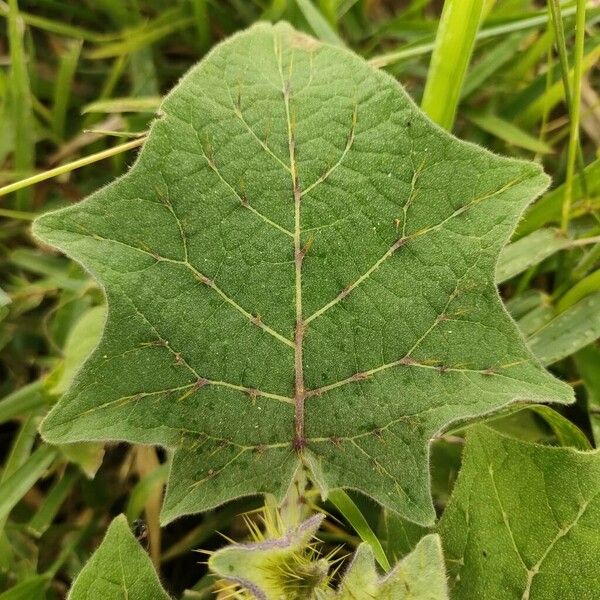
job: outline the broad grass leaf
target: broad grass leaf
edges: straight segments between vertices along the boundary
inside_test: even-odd
[[[496,261],[526,205],[549,183],[538,165],[500,157],[448,135],[422,115],[397,82],[347,50],[323,44],[282,24],[260,24],[222,43],[184,77],[166,99],[135,164],[126,175],[75,206],[42,216],[35,222],[35,234],[83,264],[105,288],[109,313],[101,342],[42,427],[43,436],[56,443],[90,440],[125,440],[176,448],[163,513],[164,522],[246,495],[271,493],[281,499],[299,467],[306,467],[324,494],[331,488],[355,488],[414,522],[430,524],[435,516],[429,492],[428,456],[430,439],[452,423],[482,415],[519,400],[570,403],[573,391],[540,367],[502,305],[494,283]]]

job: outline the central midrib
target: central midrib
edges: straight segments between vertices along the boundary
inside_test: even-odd
[[[306,395],[304,383],[303,364],[303,343],[305,324],[303,316],[302,295],[302,265],[305,253],[301,245],[301,192],[296,159],[294,129],[290,110],[291,88],[291,73],[288,74],[288,79],[284,81],[280,47],[278,53],[276,48],[283,88],[282,91],[284,100],[288,132],[288,145],[294,206],[294,229],[293,233],[294,249],[295,295],[294,365],[294,435],[292,444],[294,449],[299,452],[303,449],[306,443],[304,428],[304,406]]]

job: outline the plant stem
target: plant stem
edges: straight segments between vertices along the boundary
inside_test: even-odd
[[[565,104],[570,117],[572,113],[572,98],[571,87],[569,79],[569,64],[567,54],[566,42],[563,19],[561,13],[561,8],[559,0],[549,0],[548,4],[551,15],[552,28],[558,53],[561,73],[563,84]],[[578,140],[577,149],[577,165],[580,173],[582,186],[585,195],[587,195],[587,184],[584,169],[585,168],[582,150]],[[549,72],[552,66],[548,65]]]
[[[480,40],[492,38],[497,36],[534,28],[540,25],[547,23],[549,18],[547,13],[543,13],[538,15],[480,29],[476,36],[476,40]],[[436,45],[432,42],[426,42],[373,57],[369,61],[375,68],[383,68],[409,58],[427,54],[433,50]],[[562,11],[562,19],[567,18],[575,13],[575,7],[569,7]]]
[[[82,167],[99,161],[137,147],[145,143],[146,137],[143,137],[88,156],[54,168],[2,187],[0,187],[0,197],[5,195],[72,171]]]
[[[567,158],[567,166],[565,192],[562,209],[561,229],[566,232],[568,228],[573,195],[573,185],[577,152],[579,145],[579,129],[581,98],[582,65],[583,59],[585,32],[585,22],[586,4],[585,0],[577,0],[576,26],[573,75],[570,119],[570,131]]]
[[[446,0],[439,25],[424,92],[421,107],[433,120],[446,129],[451,130],[454,122],[463,82],[470,61],[481,19],[484,4],[483,0]]]
[[[35,136],[29,76],[23,41],[24,35],[24,23],[20,17],[17,0],[10,0],[8,14],[8,35],[11,67],[10,72],[10,85],[9,92],[11,100],[14,136],[14,151],[13,155],[14,169],[22,171],[32,171],[35,161]],[[31,204],[31,192],[27,190],[17,192],[15,199],[15,208],[28,210]]]

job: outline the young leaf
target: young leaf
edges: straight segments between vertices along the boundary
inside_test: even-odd
[[[480,425],[469,434],[461,471],[451,500],[443,516],[439,527],[450,572],[452,590],[455,598],[512,598],[526,600],[575,600],[595,597],[594,590],[600,589],[600,568],[597,558],[600,552],[600,452],[582,452],[567,448],[547,447],[513,440]]]
[[[315,589],[325,587],[328,568],[328,562],[324,559],[313,559],[309,549],[315,535],[323,519],[323,514],[318,514],[305,521],[282,537],[243,544],[233,544],[217,551],[211,555],[208,564],[212,572],[249,592],[258,600],[277,600],[284,598],[290,600],[302,600],[314,598]]]
[[[93,598],[105,600],[169,600],[169,596],[162,588],[156,573],[148,556],[130,531],[125,517],[120,514],[111,524],[102,543],[86,564],[76,579],[67,600],[87,600]]]
[[[399,600],[413,598],[420,600],[448,600],[447,587],[440,539],[438,535],[427,535],[420,540],[413,551],[381,577],[377,570],[373,548],[369,543],[362,543],[358,548],[336,592],[330,589],[327,582],[328,560],[312,556],[311,546],[315,535],[323,519],[323,515],[315,515],[282,537],[244,544],[233,544],[213,553],[208,562],[210,570],[217,575],[249,592],[258,600],[298,599],[341,600]]]
[[[392,570],[383,577],[378,576],[371,546],[365,543],[359,546],[350,566],[341,583],[338,592],[320,596],[324,599],[339,600],[368,600],[377,598],[379,600],[448,600],[448,594],[442,550],[439,536],[432,534],[422,538],[413,551],[395,566]]]
[[[105,288],[109,310],[103,338],[70,389],[43,423],[43,435],[54,442],[118,439],[176,447],[163,513],[164,522],[247,494],[270,493],[281,499],[300,465],[306,467],[325,495],[329,488],[356,488],[415,522],[430,524],[435,516],[429,492],[428,448],[431,437],[454,421],[488,413],[517,400],[571,402],[572,390],[541,369],[501,304],[494,282],[495,262],[526,204],[547,186],[547,178],[536,164],[502,158],[453,137],[429,122],[394,79],[345,49],[325,45],[284,25],[260,24],[216,47],[167,97],[132,171],[82,203],[39,218],[34,233],[85,265]]]

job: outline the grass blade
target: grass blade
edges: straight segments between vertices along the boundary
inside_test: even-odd
[[[194,20],[192,17],[183,17],[163,25],[148,28],[144,30],[136,31],[124,39],[102,45],[91,50],[87,54],[87,58],[94,60],[109,58],[131,53],[135,51],[149,46],[182,29],[184,29],[193,24]]]
[[[130,112],[139,113],[143,112],[152,113],[156,112],[162,101],[161,96],[151,96],[149,97],[134,97],[114,98],[103,100],[99,100],[86,105],[82,110],[82,114],[91,113],[115,113]]]
[[[535,405],[528,408],[533,412],[539,415],[551,428],[559,443],[563,446],[569,446],[584,451],[592,450],[591,444],[583,432],[573,423],[558,412],[548,406],[539,405]]]
[[[330,492],[328,498],[340,512],[356,532],[363,541],[369,543],[373,550],[376,560],[386,572],[391,568],[388,560],[379,540],[372,530],[362,513],[347,493],[339,488]]]
[[[35,175],[2,187],[0,187],[0,196],[25,188],[93,163],[97,162],[106,158],[120,154],[128,150],[141,146],[145,142],[146,136],[85,157]]]
[[[574,69],[573,67],[572,94],[570,112],[570,128],[567,158],[566,188],[562,210],[561,227],[563,231],[567,230],[569,224],[573,194],[573,184],[576,160],[579,148],[579,127],[581,104],[581,86],[583,70],[583,60],[585,33],[586,0],[577,0],[577,6]],[[565,85],[565,95],[569,86]]]
[[[207,4],[206,0],[190,0],[192,7],[197,36],[197,41],[199,49],[204,52],[210,47],[212,40]]]
[[[516,237],[520,237],[534,231],[539,228],[551,223],[560,223],[561,213],[561,209],[566,191],[566,184],[563,184],[547,193],[528,210],[523,221],[519,225],[516,232]],[[585,171],[587,180],[589,185],[589,192],[592,196],[600,194],[600,159],[596,159],[586,167]],[[579,175],[573,180],[572,191],[572,199],[573,201],[585,198],[581,177]]]
[[[80,477],[80,473],[75,469],[71,468],[54,484],[29,522],[26,529],[35,537],[41,537],[51,525],[61,507],[71,492]]]
[[[595,292],[600,291],[600,269],[599,269],[579,281],[567,292],[564,295],[557,304],[557,312],[563,312],[578,302],[586,296]]]
[[[494,47],[492,51],[487,54],[470,70],[461,90],[461,99],[465,98],[477,90],[481,89],[488,78],[498,71],[519,53],[519,47],[521,42],[525,36],[521,31],[509,36],[503,41]]]
[[[549,365],[569,356],[600,337],[600,291],[585,297],[577,303],[555,317],[530,337],[528,341],[529,347],[538,358],[542,364]]]
[[[344,43],[316,7],[312,4],[311,0],[296,0],[297,4],[309,25],[318,38],[328,43],[339,46],[345,46]]]
[[[501,283],[508,280],[529,268],[541,262],[559,250],[569,247],[571,243],[568,239],[561,235],[557,229],[547,228],[538,230],[506,246],[503,250],[497,265],[496,282]]]
[[[510,144],[534,152],[542,154],[553,153],[552,147],[540,140],[532,136],[525,131],[509,121],[490,113],[485,113],[479,114],[473,113],[467,115],[467,118],[481,129]]]
[[[0,484],[0,522],[5,519],[13,508],[45,472],[57,455],[57,449],[46,444],[42,444],[22,465]]]
[[[65,124],[67,112],[73,80],[78,62],[82,44],[81,41],[73,41],[67,48],[65,52],[60,58],[59,67],[54,86],[54,100],[52,110],[52,130],[59,139],[64,139],[65,135]]]
[[[14,169],[21,171],[32,171],[35,163],[35,136],[29,77],[23,42],[24,23],[20,17],[17,0],[9,0],[8,33],[11,65],[10,74],[10,94],[15,136],[14,145]],[[18,189],[15,198],[15,208],[26,210],[31,207],[32,191],[28,189]]]
[[[544,13],[530,17],[518,19],[501,24],[487,27],[480,29],[476,36],[477,41],[511,33],[535,28],[548,22],[548,15],[545,11]],[[370,63],[377,68],[381,68],[393,65],[408,58],[427,54],[433,50],[436,45],[432,42],[428,42],[376,56],[370,59]],[[575,7],[570,7],[562,11],[562,18],[564,19],[576,13]]]
[[[48,579],[44,576],[34,575],[22,581],[15,586],[4,592],[0,593],[0,600],[43,600],[46,598],[45,589],[48,583]]]
[[[421,107],[434,121],[446,129],[451,130],[453,125],[464,79],[472,53],[484,5],[484,0],[446,0],[438,28],[435,44],[428,73]]]
[[[42,406],[48,402],[47,396],[44,390],[44,381],[40,379],[18,389],[4,397],[0,402],[0,424],[4,423]]]
[[[549,0],[548,4],[551,14],[551,22],[559,57],[559,61],[564,90],[564,96],[565,104],[570,115],[572,115],[572,94],[569,79],[569,64],[567,54],[566,41],[563,21],[561,17],[561,6],[559,0]],[[587,194],[584,170],[584,162],[582,150],[578,142],[577,151],[577,164],[582,180],[583,185]]]

